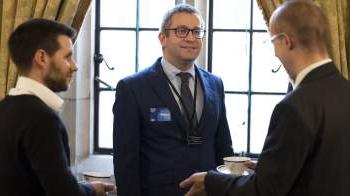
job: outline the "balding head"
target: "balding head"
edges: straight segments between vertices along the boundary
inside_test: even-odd
[[[270,31],[274,33],[280,33],[284,32],[293,37],[298,44],[304,49],[311,52],[315,51],[320,52],[327,53],[327,49],[329,44],[330,39],[329,26],[328,19],[322,11],[320,7],[314,2],[310,0],[289,0],[284,3],[279,7],[275,11],[272,16],[270,22]]]

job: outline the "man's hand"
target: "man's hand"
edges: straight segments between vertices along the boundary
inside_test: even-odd
[[[203,172],[199,173],[196,173],[192,175],[191,176],[180,183],[180,187],[183,188],[187,188],[191,187],[189,191],[187,192],[185,196],[206,196],[204,181],[207,174],[207,172]]]
[[[106,192],[112,191],[116,188],[115,187],[113,184],[105,183],[98,181],[94,181],[90,183],[94,190],[95,190],[96,194],[96,196],[105,196],[106,194]]]

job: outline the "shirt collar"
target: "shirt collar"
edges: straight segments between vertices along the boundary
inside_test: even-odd
[[[11,89],[10,88],[9,95],[13,96],[29,94],[30,95],[34,95],[41,99],[44,103],[54,110],[54,111],[59,112],[61,111],[64,101],[57,95],[51,90],[42,84],[34,80],[27,77],[21,76],[20,76],[17,81],[16,87]]]
[[[194,63],[188,70],[184,71],[183,71],[179,69],[173,65],[171,64],[163,57],[161,61],[161,64],[164,71],[167,76],[168,76],[170,80],[174,80],[172,79],[176,78],[176,74],[180,73],[181,72],[187,72],[191,74],[193,79],[195,75]]]
[[[332,60],[328,58],[314,63],[310,65],[305,68],[300,72],[298,73],[296,78],[295,81],[291,80],[291,85],[292,83],[293,89],[294,89],[298,87],[302,81],[306,76],[308,74],[313,70],[323,65],[332,61]]]

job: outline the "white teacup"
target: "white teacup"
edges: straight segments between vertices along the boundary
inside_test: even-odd
[[[229,169],[232,174],[237,175],[243,175],[244,171],[246,171],[248,169],[245,165],[245,163],[250,161],[251,159],[248,157],[235,156],[231,156],[229,157],[224,157],[224,162],[225,166]]]

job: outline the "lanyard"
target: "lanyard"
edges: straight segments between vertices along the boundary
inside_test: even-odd
[[[167,81],[170,85],[172,89],[175,93],[175,94],[179,99],[181,105],[184,111],[186,117],[188,121],[190,126],[190,130],[194,132],[196,131],[194,130],[198,128],[198,120],[197,118],[196,124],[193,124],[194,115],[196,115],[196,107],[197,89],[197,83],[198,79],[197,75],[198,75],[197,71],[195,70],[196,72],[195,77],[194,100],[193,109],[193,113],[190,115],[188,110],[187,109],[184,104],[184,102],[178,91],[176,89],[172,82],[170,80],[165,73],[162,67],[161,68],[164,75],[167,80]]]

